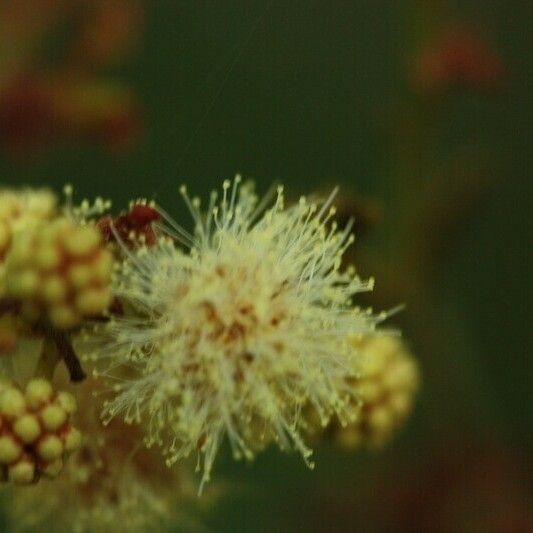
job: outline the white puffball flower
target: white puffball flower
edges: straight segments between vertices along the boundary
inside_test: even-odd
[[[334,192],[326,202],[313,203],[302,197],[298,203],[285,209],[282,187],[260,201],[249,184],[240,185],[240,177],[224,181],[221,201],[213,191],[207,211],[201,211],[199,198],[190,199],[184,186],[181,191],[195,222],[194,234],[189,234],[160,209],[165,228],[154,246],[141,246],[133,252],[122,246],[126,257],[118,272],[114,290],[126,313],[114,317],[103,328],[104,345],[95,356],[109,362],[103,374],[116,379],[112,398],[105,403],[103,415],[107,420],[122,415],[126,422],[146,425],[146,445],[161,444],[169,465],[196,451],[203,471],[202,484],[208,480],[217,451],[226,436],[236,457],[252,458],[258,441],[276,441],[281,449],[298,448],[309,466],[311,451],[304,443],[305,422],[300,409],[311,404],[325,426],[334,414],[344,425],[354,420],[358,412],[353,390],[344,378],[353,371],[355,354],[347,339],[352,335],[369,334],[384,315],[373,316],[370,311],[354,307],[352,296],[371,289],[374,281],[362,281],[351,268],[341,270],[341,257],[353,239],[349,227],[340,232],[332,218],[336,210],[331,205]]]

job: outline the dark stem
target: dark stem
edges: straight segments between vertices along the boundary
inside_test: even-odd
[[[14,313],[20,310],[20,301],[12,298],[2,298],[0,301],[0,316],[9,313]]]
[[[53,329],[51,334],[58,351],[66,366],[72,382],[81,382],[87,377],[77,356],[73,347],[68,333],[64,331]]]

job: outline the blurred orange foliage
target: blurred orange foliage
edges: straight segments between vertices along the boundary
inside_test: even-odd
[[[120,149],[130,146],[140,132],[141,114],[138,100],[130,87],[101,72],[103,68],[124,58],[138,39],[142,23],[142,5],[136,0],[93,0],[89,2],[40,0],[24,0],[20,2],[7,2],[0,4],[0,145],[12,152],[21,152],[64,139],[83,139],[101,144],[110,149]],[[73,28],[63,46],[59,60],[50,62],[40,56],[49,35],[62,23]]]

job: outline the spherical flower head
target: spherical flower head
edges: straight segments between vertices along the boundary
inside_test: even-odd
[[[70,453],[77,449],[81,443],[81,432],[71,424],[71,417],[76,410],[76,401],[68,392],[56,392],[50,383],[46,379],[36,378],[31,380],[23,391],[16,383],[6,380],[0,381],[0,479],[23,485],[35,483],[43,476],[56,477],[63,468],[63,463]]]
[[[191,235],[160,211],[168,223],[167,236],[161,236],[153,247],[142,246],[134,253],[123,247],[127,257],[116,279],[115,295],[123,304],[127,314],[115,318],[103,329],[107,344],[95,356],[110,358],[112,367],[122,366],[127,369],[111,400],[105,405],[104,416],[109,419],[121,413],[127,422],[138,421],[147,424],[147,444],[162,444],[169,464],[196,451],[203,457],[203,482],[208,481],[215,456],[223,439],[227,436],[236,458],[252,458],[257,436],[249,426],[261,428],[265,440],[275,440],[282,449],[297,447],[307,462],[311,452],[300,437],[301,407],[310,403],[325,426],[333,413],[346,423],[354,419],[356,412],[350,386],[341,378],[353,364],[354,353],[346,339],[351,334],[372,332],[379,318],[352,306],[352,298],[356,293],[370,289],[372,282],[361,281],[352,270],[340,271],[342,255],[353,239],[348,229],[338,232],[330,199],[322,204],[310,203],[304,198],[286,210],[281,186],[269,208],[269,197],[259,201],[250,185],[241,186],[239,176],[232,183],[225,181],[220,202],[213,192],[206,212],[201,211],[199,199],[190,200],[184,188],[182,193],[195,221],[195,231]]]
[[[113,264],[112,254],[104,247],[99,231],[89,224],[80,224],[67,217],[59,217],[52,221],[21,233],[14,242],[6,258],[5,281],[5,294],[22,302],[22,314],[32,322],[45,318],[53,326],[60,329],[68,329],[79,325],[83,318],[99,315],[109,306],[111,295],[109,288]]]
[[[355,422],[345,427],[335,424],[333,430],[334,436],[339,445],[345,449],[351,450],[364,446],[371,449],[379,449],[386,445],[405,421],[411,412],[416,394],[419,388],[420,374],[418,364],[400,336],[386,335],[363,338],[353,338],[351,342],[360,355],[359,360],[359,376],[355,378],[347,378],[357,392],[361,402],[361,413]]]
[[[143,533],[150,530],[165,531],[173,529],[178,521],[183,525],[191,520],[188,516],[188,508],[194,493],[190,479],[182,469],[176,469],[171,472],[161,463],[159,452],[138,446],[140,428],[136,426],[125,426],[117,421],[105,427],[101,422],[93,395],[101,393],[93,379],[87,381],[75,387],[78,404],[77,423],[83,432],[83,439],[81,445],[66,463],[60,476],[51,483],[39,483],[21,490],[13,490],[7,514],[15,531],[57,530],[80,533],[97,531],[106,532],[122,531]]]

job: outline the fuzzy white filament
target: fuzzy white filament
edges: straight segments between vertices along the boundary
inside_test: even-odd
[[[334,414],[345,424],[357,416],[352,392],[343,378],[354,368],[354,351],[347,342],[348,335],[368,334],[381,318],[353,306],[352,295],[371,289],[372,281],[361,281],[351,269],[341,271],[341,257],[353,239],[348,228],[339,232],[335,223],[331,197],[322,204],[309,203],[304,197],[293,207],[285,208],[282,187],[271,201],[260,202],[250,186],[241,184],[238,176],[231,182],[225,180],[220,201],[213,193],[205,213],[196,198],[190,199],[184,187],[181,191],[196,224],[193,234],[186,232],[161,210],[165,230],[156,245],[129,252],[117,276],[115,295],[124,305],[125,315],[113,318],[105,327],[106,344],[98,356],[107,360],[106,374],[117,378],[113,398],[104,405],[104,417],[124,416],[126,421],[146,424],[147,444],[162,444],[169,465],[197,450],[203,464],[202,484],[209,479],[216,453],[226,436],[236,457],[252,457],[259,441],[276,441],[282,449],[297,447],[309,465],[310,451],[303,441],[304,421],[300,409],[311,405],[325,425]]]

